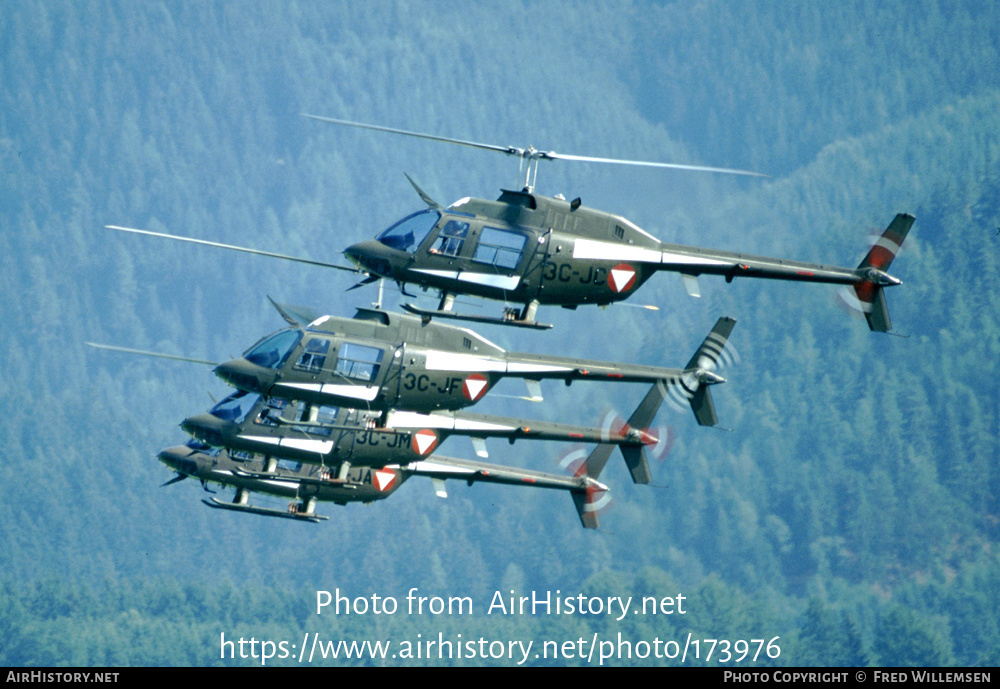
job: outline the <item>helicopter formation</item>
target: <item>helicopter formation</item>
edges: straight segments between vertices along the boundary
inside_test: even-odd
[[[505,351],[469,328],[440,322],[452,319],[542,329],[552,327],[537,321],[539,306],[608,305],[628,298],[657,271],[679,272],[690,296],[700,296],[697,276],[752,277],[846,285],[873,332],[892,329],[882,288],[902,283],[886,272],[915,219],[899,213],[855,269],[669,244],[659,241],[621,216],[586,208],[580,202],[542,196],[533,190],[539,160],[565,160],[688,169],[729,174],[758,174],[740,170],[588,157],[496,146],[311,115],[315,120],[497,151],[520,158],[524,176],[521,191],[504,190],[497,201],[466,198],[444,208],[409,180],[428,207],[403,218],[372,239],[345,249],[350,266],[114,225],[108,229],[185,241],[363,274],[365,278],[352,288],[390,278],[406,293],[407,284],[438,291],[442,298],[436,311],[403,304],[404,314],[363,307],[350,319],[271,302],[289,326],[260,340],[235,360],[213,365],[215,375],[237,390],[206,413],[186,418],[180,425],[193,439],[159,453],[159,459],[178,474],[164,486],[189,477],[235,489],[233,501],[205,500],[210,507],[316,522],[327,518],[315,512],[316,502],[372,502],[386,498],[412,476],[429,477],[442,498],[445,479],[539,487],[569,491],[584,528],[597,528],[609,489],[598,478],[617,446],[635,483],[650,484],[647,449],[664,441],[650,428],[663,402],[690,407],[699,426],[716,426],[718,419],[709,387],[726,381],[716,371],[729,354],[725,348],[736,321],[721,317],[683,369]],[[626,423],[590,427],[469,413],[463,410],[484,398],[498,381],[510,377],[524,380],[530,400],[541,401],[541,380],[645,383],[650,389]],[[470,438],[477,457],[488,458],[486,439],[580,442],[597,445],[569,476],[440,456],[436,449],[452,435]],[[502,317],[472,316],[455,312],[456,295],[504,301],[508,305]],[[252,492],[293,499],[285,511],[250,504]]]

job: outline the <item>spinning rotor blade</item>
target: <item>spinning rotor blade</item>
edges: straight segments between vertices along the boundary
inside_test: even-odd
[[[556,456],[556,461],[562,470],[576,477],[585,477],[591,479],[583,490],[573,492],[572,497],[584,528],[595,529],[599,528],[600,517],[608,512],[615,504],[608,487],[596,480],[611,452],[610,446],[601,446],[590,452],[583,446],[574,446]]]
[[[607,164],[617,164],[705,172],[767,177],[765,174],[744,170],[706,166],[653,162],[563,154],[552,151],[537,150],[533,147],[521,148],[510,146],[501,146],[393,128],[307,114],[303,113],[304,117],[330,123],[385,132],[499,152],[535,162],[539,160],[561,160]]]
[[[673,427],[660,423],[648,428],[641,429],[657,440],[654,445],[647,446],[646,453],[648,457],[661,462],[665,460],[674,444],[674,432]],[[603,432],[618,434],[628,425],[626,420],[618,413],[612,409],[606,408],[602,416],[601,428]],[[581,461],[586,455],[581,451],[576,455],[567,453],[561,456],[562,461]],[[670,390],[668,386],[667,402],[673,407],[676,403],[670,395]],[[680,412],[686,411],[684,407],[679,407]]]
[[[423,201],[432,209],[442,209],[441,205],[424,192],[416,182],[411,178],[409,174],[404,173],[404,175]]]
[[[765,177],[769,176],[762,173],[737,169],[693,165],[617,159],[561,154],[553,152],[541,152],[540,157],[544,159],[563,160],[609,164],[615,164],[695,171],[742,175],[748,176]]]
[[[298,328],[304,328],[322,316],[324,315],[316,312],[311,308],[280,303],[268,296],[269,301],[282,317],[287,322],[293,327]]]
[[[724,317],[718,320],[716,324],[700,346],[679,377],[669,379],[658,383],[668,403],[676,410],[683,410],[685,405],[690,405],[700,425],[715,426],[717,419],[709,390],[712,385],[726,381],[715,372],[719,366],[737,362],[739,357],[728,338],[735,324],[735,319]]]
[[[102,344],[88,342],[84,343],[95,348],[154,357],[207,365],[210,366],[219,366],[218,362],[167,354],[156,352]]]
[[[351,291],[358,288],[372,283],[378,281],[382,279],[379,275],[370,275],[369,276],[350,287],[344,291]]]
[[[519,155],[520,149],[493,145],[421,133],[412,131],[362,123],[302,113],[304,117],[330,123],[404,135],[413,137],[495,151],[512,155]]]
[[[106,228],[118,231],[164,238],[209,246],[258,255],[286,260],[322,267],[336,269],[355,273],[362,272],[355,268],[276,253],[221,243],[144,230],[106,224]]]
[[[160,485],[160,487],[165,487],[179,482],[188,478],[188,475],[182,473],[178,473],[175,477]]]
[[[573,499],[581,518],[581,521],[585,528],[599,529],[599,517],[607,513],[614,505],[614,501],[609,491],[592,484],[587,487],[583,493],[573,493]]]

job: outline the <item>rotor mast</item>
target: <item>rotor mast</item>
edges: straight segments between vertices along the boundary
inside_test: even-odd
[[[523,191],[530,193],[534,190],[537,175],[538,161],[544,156],[544,152],[538,151],[532,145],[526,149],[513,149],[511,153],[519,156],[519,175],[523,173],[523,182],[522,187]],[[513,153],[514,150],[518,150],[518,153]]]

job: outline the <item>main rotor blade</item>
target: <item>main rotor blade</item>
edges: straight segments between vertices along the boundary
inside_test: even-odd
[[[355,268],[276,253],[259,250],[216,242],[144,230],[106,224],[106,228],[118,231],[145,235],[210,246],[274,258],[292,261],[321,267],[330,268],[356,273],[360,272]]]
[[[295,328],[304,328],[322,316],[311,309],[312,308],[279,303],[268,296],[269,301],[279,313],[285,321]]]
[[[437,209],[441,209],[440,204],[426,194],[408,174],[404,172],[404,175],[411,185],[416,191],[420,197],[430,208]]]
[[[512,155],[521,155],[520,149],[509,147],[499,146],[416,132],[412,131],[362,123],[302,113],[304,117],[330,123],[404,135],[413,137],[495,151]]]
[[[188,475],[180,473],[178,473],[175,477],[166,482],[160,485],[161,487],[165,487],[179,482],[188,478]]]
[[[541,157],[548,159],[563,160],[609,164],[615,164],[650,167],[731,174],[762,177],[769,177],[762,173],[745,170],[692,165],[618,159],[571,155],[552,152],[542,152]]]
[[[102,344],[87,342],[85,344],[95,348],[100,349],[154,357],[174,360],[211,366],[218,366],[220,363],[211,361],[156,352]]]
[[[304,117],[331,123],[397,134],[494,151],[527,159],[565,160],[570,161],[628,165],[707,172],[764,177],[769,177],[762,173],[737,169],[681,164],[654,162],[572,155],[534,149],[533,147],[521,148],[488,144],[388,127],[313,115],[303,113]]]

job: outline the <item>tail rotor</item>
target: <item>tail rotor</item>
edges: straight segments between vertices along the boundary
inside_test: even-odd
[[[721,317],[696,352],[680,376],[660,382],[661,391],[670,406],[681,413],[688,407],[692,409],[699,425],[716,426],[718,419],[710,393],[709,386],[727,381],[715,371],[726,365],[734,364],[739,361],[739,356],[728,340],[735,323],[734,319],[727,317]]]
[[[674,428],[663,423],[658,423],[647,428],[635,429],[643,433],[650,441],[646,446],[646,456],[659,462],[663,462],[673,447],[674,439]],[[613,435],[622,435],[629,423],[618,413],[610,408],[606,408],[602,415],[601,427],[603,437],[607,438]],[[583,448],[577,450],[575,461],[581,461],[585,456]],[[671,399],[669,395],[664,398],[670,403]]]
[[[897,214],[894,219],[872,246],[856,270],[860,280],[850,287],[845,286],[837,295],[847,307],[864,315],[871,331],[888,332],[892,329],[885,298],[883,288],[901,284],[900,280],[891,276],[886,272],[900,249],[914,221],[914,217],[907,214]]]
[[[586,529],[598,529],[600,516],[610,510],[614,503],[607,486],[599,481],[598,478],[611,454],[614,446],[606,444],[600,444],[588,455],[584,446],[575,446],[563,452],[557,459],[559,466],[579,479],[579,485],[570,492],[582,524]]]

